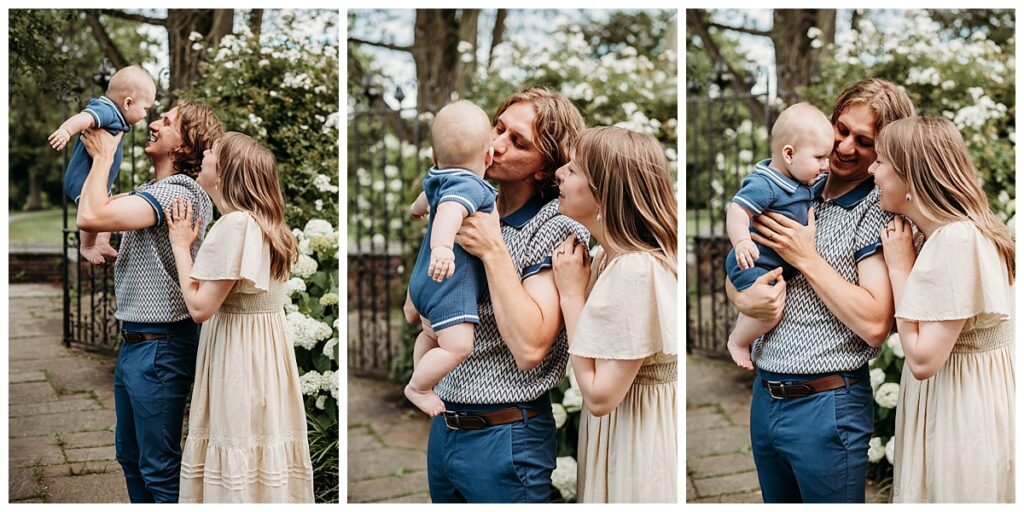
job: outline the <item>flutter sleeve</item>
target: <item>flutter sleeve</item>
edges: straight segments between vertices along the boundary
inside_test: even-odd
[[[257,222],[246,211],[226,214],[216,222],[207,235],[196,257],[190,277],[199,280],[241,280],[245,286],[239,287],[244,292],[247,288],[253,292],[269,290],[270,272],[270,249]]]
[[[964,330],[991,327],[1010,318],[1013,307],[1013,292],[1007,269],[994,244],[970,222],[957,222],[937,230],[923,247],[907,280],[895,317],[913,321],[937,321],[967,319]]]
[[[615,258],[595,282],[579,319],[569,352],[574,355],[597,359],[612,359],[623,360],[640,359],[657,353],[677,354],[677,276],[663,263],[649,253],[626,253]]]

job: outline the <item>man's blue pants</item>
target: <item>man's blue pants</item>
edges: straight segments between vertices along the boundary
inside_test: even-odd
[[[181,459],[181,435],[185,404],[194,378],[199,334],[182,336],[172,335],[161,338],[132,343],[125,343],[120,347],[115,371],[116,455],[124,473],[130,500],[134,503],[174,503],[178,502]]]
[[[797,398],[775,399],[762,385],[761,380],[794,383],[816,379],[830,374],[796,375],[774,373],[758,369],[754,383],[750,419],[750,433],[754,458],[764,503],[855,503],[864,502],[868,444],[873,431],[873,397],[867,365],[857,370],[841,373],[848,379],[845,387]],[[849,384],[849,377],[860,378],[856,384]]]
[[[465,405],[445,403],[446,411],[488,412],[513,406],[543,410],[539,415],[514,423],[491,426],[476,430],[451,430],[446,426],[443,416],[434,417],[431,427],[428,445],[428,481],[432,503],[548,503],[551,495],[551,474],[556,464],[556,429],[549,396],[546,392],[542,397],[529,403],[485,405]]]

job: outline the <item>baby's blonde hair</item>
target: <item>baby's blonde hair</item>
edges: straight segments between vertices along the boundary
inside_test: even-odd
[[[132,97],[137,101],[147,97],[151,99],[155,98],[156,88],[152,77],[143,67],[136,65],[132,65],[120,69],[114,74],[109,83],[105,95],[120,107],[125,98]]]
[[[882,128],[875,148],[881,160],[890,164],[897,176],[908,184],[912,199],[928,219],[942,224],[960,221],[973,222],[981,232],[994,243],[1006,266],[1011,284],[1015,278],[1015,238],[990,210],[985,194],[975,178],[977,174],[961,135],[953,123],[945,119],[928,117],[909,117],[893,121]]]
[[[490,122],[488,116],[480,107],[466,100],[461,100],[444,106],[436,115],[431,129],[431,140],[434,158],[438,168],[443,168],[473,165],[482,165],[492,142]]]
[[[771,132],[771,149],[773,156],[780,153],[785,145],[797,145],[798,141],[802,141],[816,135],[826,137],[832,140],[833,136],[832,124],[823,112],[809,103],[803,102],[793,105],[784,110],[773,125]]]

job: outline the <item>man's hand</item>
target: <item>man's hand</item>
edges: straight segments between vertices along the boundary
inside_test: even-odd
[[[120,132],[116,135],[112,135],[104,129],[96,128],[90,128],[82,133],[81,139],[89,155],[95,160],[102,158],[106,158],[112,160],[119,144],[125,132]]]
[[[452,248],[439,245],[431,249],[431,256],[428,274],[433,280],[440,283],[445,279],[451,277],[455,271],[454,253]]]
[[[66,129],[61,127],[48,136],[48,141],[55,151],[62,151],[69,141],[71,137],[70,132]]]
[[[759,277],[752,285],[742,292],[737,291],[727,277],[726,282],[726,289],[728,298],[741,313],[764,322],[774,322],[781,319],[785,304],[786,284],[782,276],[782,268],[779,267]],[[775,281],[774,286],[769,283]]]

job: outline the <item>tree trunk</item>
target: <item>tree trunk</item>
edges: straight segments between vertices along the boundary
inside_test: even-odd
[[[216,48],[222,38],[232,31],[234,11],[229,9],[204,9],[198,10],[168,9],[167,24],[170,71],[170,104],[175,100],[177,91],[191,85],[199,76],[199,65],[202,55],[202,50],[195,50],[189,37],[194,32],[203,36],[204,48]]]
[[[793,101],[800,93],[803,87],[808,86],[818,71],[819,50],[811,46],[811,40],[808,36],[808,30],[812,27],[816,27],[822,31],[821,37],[824,43],[833,41],[835,34],[835,10],[799,9],[774,9],[773,14],[773,26],[771,33],[775,53],[778,94],[785,102]]]
[[[459,21],[459,42],[464,41],[470,43],[471,47],[466,53],[458,53],[457,58],[455,91],[461,98],[471,89],[475,72],[477,68],[478,28],[480,9],[462,9]],[[464,55],[468,55],[467,60],[463,60]]]
[[[251,32],[258,42],[261,34],[261,30],[264,11],[263,9],[254,9],[249,13],[248,20],[248,24]]]
[[[414,43],[410,49],[416,65],[417,87],[417,106],[421,112],[435,112],[450,101],[452,94],[455,90],[459,62],[458,45],[460,32],[456,9],[418,9],[416,13]]]
[[[488,54],[487,69],[490,70],[492,61],[493,54],[495,47],[502,42],[505,28],[505,21],[507,17],[508,11],[507,9],[498,9],[493,29],[492,30],[492,38]]]
[[[40,182],[39,170],[31,169],[28,174],[28,195],[24,209],[27,211],[37,211],[42,209],[42,190]]]
[[[129,65],[127,60],[111,38],[105,28],[100,21],[98,15],[95,11],[86,10],[86,20],[92,31],[94,37],[101,49],[104,55],[116,69],[120,69]]]

